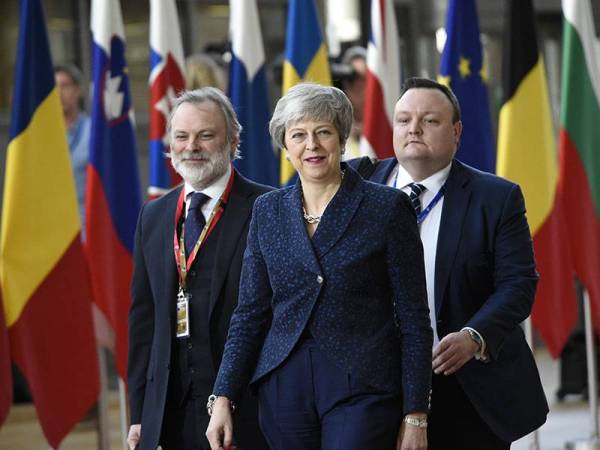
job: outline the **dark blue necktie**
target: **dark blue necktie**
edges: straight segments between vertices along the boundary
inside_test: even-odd
[[[421,184],[415,183],[413,182],[408,185],[410,192],[409,197],[416,213],[418,215],[420,214],[422,209],[421,205],[420,196],[427,188]]]
[[[189,255],[192,251],[206,223],[204,216],[201,209],[202,205],[211,198],[200,192],[194,192],[188,196],[188,201],[189,203],[187,215],[184,223],[185,249],[186,255]]]

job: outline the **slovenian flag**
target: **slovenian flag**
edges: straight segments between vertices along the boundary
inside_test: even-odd
[[[134,233],[141,204],[141,196],[137,160],[136,144],[133,125],[133,112],[125,54],[125,43],[122,17],[119,0],[92,0],[91,23],[93,39],[92,55],[93,91],[92,101],[90,159],[88,170],[86,201],[86,248],[90,269],[95,302],[108,319],[115,332],[116,368],[122,379],[126,380],[127,352],[128,348],[127,331]]]
[[[394,156],[392,141],[393,115],[396,103],[399,97],[401,86],[401,70],[397,28],[394,7],[392,0],[371,0],[371,27],[367,52],[367,71],[363,127],[363,134],[360,145],[362,154],[381,159]]]
[[[273,186],[279,186],[279,164],[269,136],[268,125],[270,117],[270,103],[268,93],[264,51],[258,13],[255,0],[230,0],[230,32],[233,56],[230,66],[229,94],[242,128],[240,149],[242,158],[235,161],[235,166],[243,175],[257,182]]]
[[[167,119],[176,96],[185,89],[184,66],[184,56],[177,10],[174,0],[150,0],[150,75],[149,79],[150,91],[149,166],[149,182],[148,193],[150,197],[156,197],[161,195],[181,181],[180,177],[174,170],[164,152],[169,152],[169,140],[166,129]]]
[[[5,309],[0,314],[0,332],[7,328],[12,361],[27,380],[43,432],[52,448],[57,448],[62,440],[95,403],[99,392],[99,372],[92,320],[91,290],[80,235],[81,228],[74,179],[71,168],[66,129],[54,76],[41,0],[21,0],[20,25],[16,56],[16,68],[3,197],[2,224],[0,236],[0,273],[1,299]],[[2,401],[6,400],[5,388],[13,386],[6,378],[6,360],[1,363]],[[5,334],[0,339],[0,356],[5,357],[7,340]],[[4,415],[6,405],[0,405],[0,414]]]
[[[475,0],[449,0],[446,22],[446,29],[447,37],[441,59],[438,81],[449,86],[459,100],[464,128],[456,157],[463,162],[481,170],[493,173],[495,169],[495,148],[488,103],[487,90],[484,82],[487,77],[487,69],[484,64],[481,45],[477,11]]]
[[[316,6],[314,0],[289,0],[285,57],[283,72],[282,93],[285,94],[294,85],[304,81],[313,82],[325,85],[331,85],[331,74],[328,59],[327,49],[322,36]],[[295,171],[291,163],[285,159],[285,152],[280,151],[280,181],[282,186],[293,183],[295,179]]]

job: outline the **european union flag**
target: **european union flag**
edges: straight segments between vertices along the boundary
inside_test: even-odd
[[[483,62],[477,13],[475,0],[450,0],[447,13],[446,28],[447,38],[441,58],[439,81],[449,86],[455,93],[460,103],[462,115],[463,131],[457,155],[458,159],[478,169],[493,173],[495,169],[495,149],[488,103],[487,90],[484,81],[487,77],[487,69]]]

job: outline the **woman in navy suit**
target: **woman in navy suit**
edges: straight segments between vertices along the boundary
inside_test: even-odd
[[[260,426],[271,448],[285,450],[342,449],[426,449],[426,417],[430,384],[432,338],[426,296],[422,249],[413,209],[406,195],[397,190],[367,182],[341,160],[352,122],[352,106],[341,90],[309,83],[294,86],[277,104],[270,125],[270,133],[300,176],[295,185],[260,196],[256,201],[243,262],[239,302],[233,316],[220,370],[207,406],[212,417],[206,434],[213,449],[227,448],[231,444],[235,403],[249,381],[258,392]]]

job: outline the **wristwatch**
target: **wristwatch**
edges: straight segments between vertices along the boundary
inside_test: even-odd
[[[404,418],[404,422],[410,425],[415,426],[419,428],[426,428],[428,424],[426,416],[425,418],[420,418],[416,416],[408,415],[407,414]]]
[[[483,343],[479,334],[474,331],[473,329],[469,328],[465,328],[462,330],[467,331],[467,332],[472,340],[476,342],[479,346],[479,350],[480,352],[483,347]]]
[[[207,404],[206,405],[207,411],[209,416],[212,416],[214,404],[217,399],[220,396],[217,396],[213,394],[211,394],[208,398]],[[235,406],[234,402],[228,399],[227,399],[229,403],[230,409],[232,413],[235,411]]]

